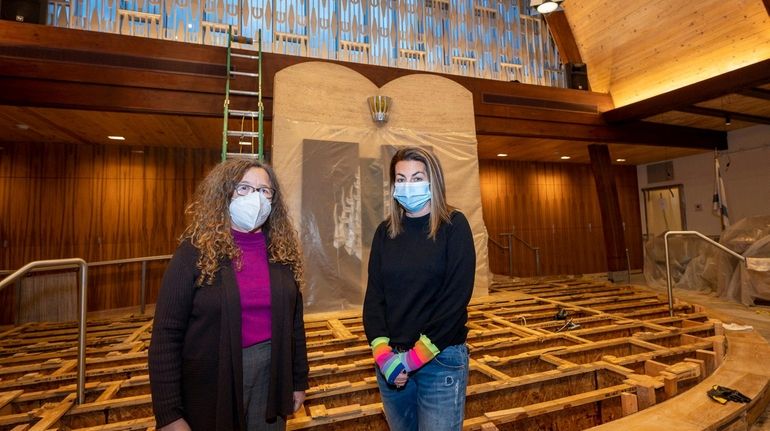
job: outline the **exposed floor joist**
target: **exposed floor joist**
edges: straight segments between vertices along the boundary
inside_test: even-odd
[[[770,370],[751,358],[770,356],[770,345],[747,334],[724,334],[721,324],[699,307],[676,301],[674,317],[669,317],[667,301],[649,290],[579,278],[552,278],[538,281],[505,281],[493,285],[490,296],[474,299],[469,307],[468,336],[471,361],[464,430],[554,429],[575,431],[598,425],[607,430],[643,429],[635,426],[662,420],[658,411],[666,413],[667,430],[705,430],[716,424],[743,424],[767,403],[770,390]],[[76,325],[72,324],[27,324],[4,330],[0,344],[0,429],[70,429],[84,431],[130,429],[150,430],[154,428],[147,372],[147,349],[151,332],[151,316],[132,316],[119,319],[89,321],[86,404],[74,405]],[[350,312],[305,316],[310,366],[310,386],[305,407],[288,421],[288,429],[386,430],[370,352],[364,336],[360,313]],[[755,399],[752,403],[717,410],[701,388],[714,382],[730,386]],[[708,408],[708,420],[695,423],[688,415],[674,416],[674,411],[695,412]]]

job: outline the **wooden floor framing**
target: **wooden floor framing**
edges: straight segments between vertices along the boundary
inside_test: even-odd
[[[464,429],[471,430],[580,430],[598,426],[602,429],[636,429],[633,423],[659,424],[667,419],[666,430],[735,429],[754,420],[770,399],[770,366],[755,366],[770,357],[770,347],[761,337],[725,332],[720,322],[710,318],[701,307],[676,301],[674,317],[669,317],[667,300],[643,288],[599,282],[581,278],[495,283],[487,297],[474,299],[469,307],[470,374],[467,392]],[[154,430],[146,358],[152,327],[151,316],[135,316],[88,322],[86,403],[75,405],[77,329],[74,324],[24,324],[0,333],[0,430]],[[311,373],[305,408],[288,421],[289,430],[387,430],[374,374],[374,364],[364,336],[360,313],[307,315],[306,327]],[[754,399],[749,405],[719,405],[704,396],[710,384],[732,385]],[[695,411],[690,421],[677,416],[685,404]],[[696,412],[699,406],[708,411],[708,422]]]

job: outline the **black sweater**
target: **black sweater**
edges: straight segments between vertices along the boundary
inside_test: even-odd
[[[391,346],[409,349],[424,333],[440,351],[451,345],[464,343],[467,335],[467,306],[472,294],[475,275],[475,251],[471,229],[465,216],[458,211],[453,211],[450,224],[442,223],[434,241],[428,238],[430,215],[417,218],[402,218],[404,231],[395,238],[389,238],[386,222],[381,223],[374,235],[369,262],[368,281],[363,311],[363,318],[366,335],[369,342],[380,336],[389,337]]]

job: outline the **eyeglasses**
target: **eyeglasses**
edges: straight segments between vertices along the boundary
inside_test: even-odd
[[[274,195],[275,191],[274,189],[266,186],[260,187],[254,187],[248,184],[242,183],[236,185],[235,190],[236,194],[240,196],[245,196],[255,192],[261,193],[264,197],[268,199],[272,199]]]

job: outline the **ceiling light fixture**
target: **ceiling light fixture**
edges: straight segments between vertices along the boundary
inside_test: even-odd
[[[497,156],[500,157],[506,157],[509,155],[506,153],[498,153]]]
[[[124,141],[125,139],[125,137],[117,135],[112,135],[107,137],[111,140]]]
[[[16,124],[16,126],[19,129],[23,130],[27,130],[31,127],[29,125],[22,123]]]
[[[618,158],[617,157],[616,162],[626,162],[626,159],[624,158]]]
[[[559,157],[563,160],[567,160],[571,159],[571,156],[566,156],[567,155]]]
[[[559,7],[563,0],[530,0],[530,7],[535,7],[538,13],[545,14],[550,13],[556,11]]]

